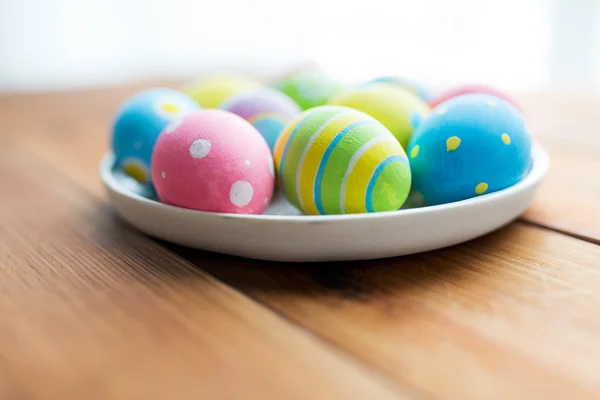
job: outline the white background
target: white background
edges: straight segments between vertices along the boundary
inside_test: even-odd
[[[321,0],[0,0],[0,91],[50,90],[102,85],[159,78],[183,78],[221,69],[275,73],[306,59],[313,59],[341,80],[354,81],[385,73],[405,75],[436,86],[470,82],[483,82],[514,90],[536,90],[552,86],[591,87],[598,84],[597,15],[597,1],[591,0]]]

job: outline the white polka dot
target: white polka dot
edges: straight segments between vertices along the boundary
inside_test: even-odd
[[[142,145],[142,142],[138,141],[136,141],[133,146],[135,150],[137,150],[141,149]]]
[[[264,204],[267,204],[268,202],[268,198],[265,198],[264,200]]]
[[[245,160],[245,164],[248,165],[252,164],[251,163],[251,161],[249,160]]]
[[[162,171],[161,175],[163,179],[166,178],[166,172],[164,171]]]
[[[189,151],[191,156],[196,159],[200,159],[206,156],[210,152],[211,148],[211,142],[207,140],[203,139],[195,140],[190,147]]]
[[[445,107],[441,107],[436,110],[437,114],[438,115],[442,115],[448,112],[448,109]]]
[[[268,160],[269,168],[272,176],[274,177],[275,176],[274,165],[273,159],[271,155],[269,153]]]
[[[180,127],[183,122],[183,120],[182,118],[178,118],[167,125],[163,132],[166,134],[170,134]]]
[[[487,105],[491,107],[495,107],[497,106],[497,102],[492,100],[488,100],[486,103]]]
[[[254,193],[253,189],[250,183],[246,181],[235,181],[231,187],[230,192],[230,200],[235,206],[242,207],[248,205],[251,201]]]

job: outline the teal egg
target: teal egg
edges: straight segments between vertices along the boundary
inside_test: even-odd
[[[115,159],[116,164],[127,174],[142,184],[147,184],[151,183],[150,163],[153,149],[158,136],[169,124],[177,121],[183,116],[200,109],[199,105],[188,96],[176,90],[165,88],[153,88],[136,93],[124,102],[118,111],[114,119],[111,138],[111,146]]]
[[[273,152],[275,144],[279,136],[288,123],[289,121],[287,119],[280,116],[265,114],[267,115],[259,115],[252,121],[252,125],[258,130],[266,141],[268,145],[271,152]]]
[[[523,114],[512,104],[495,96],[484,94],[469,94],[450,99],[434,108],[428,116],[423,118],[414,118],[413,123],[417,125],[408,147],[408,154],[411,168],[414,190],[421,194],[426,204],[434,205],[463,200],[501,190],[513,185],[521,180],[531,167],[531,155],[532,139],[527,129]]]

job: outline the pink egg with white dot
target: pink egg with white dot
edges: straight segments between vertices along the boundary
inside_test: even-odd
[[[184,208],[211,212],[257,214],[263,213],[271,200],[274,188],[274,169],[272,156],[267,144],[260,134],[249,122],[230,112],[214,109],[205,109],[185,116],[169,124],[158,138],[152,156],[151,168],[153,180],[159,199],[164,203]]]

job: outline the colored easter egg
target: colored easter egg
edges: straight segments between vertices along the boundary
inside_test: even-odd
[[[111,145],[117,165],[121,167],[128,175],[136,179],[139,183],[146,184],[151,183],[150,165],[152,152],[155,143],[161,132],[168,124],[182,116],[201,109],[194,101],[184,94],[178,91],[166,88],[155,88],[138,92],[128,99],[119,109],[113,123],[111,141]]]
[[[326,105],[317,107],[304,112],[288,125],[276,143],[274,154],[277,173],[285,194],[291,203],[304,213],[313,215],[363,213],[396,210],[400,208],[408,196],[411,183],[411,173],[405,152],[392,134],[381,123],[364,113],[347,107]]]
[[[458,201],[493,192],[509,187],[523,178],[531,164],[531,154],[532,140],[527,130],[525,121],[521,112],[509,102],[488,94],[468,94],[451,99],[434,108],[428,116],[420,122],[410,142],[408,151],[413,180],[413,189],[421,194],[426,204],[433,205]]]
[[[274,89],[268,88],[259,88],[253,90],[247,91],[232,97],[223,104],[222,109],[233,113],[243,118],[252,124],[261,134],[267,142],[272,151],[276,140],[286,125],[301,112],[299,106],[288,96]]]
[[[227,100],[232,96],[247,90],[253,89],[261,86],[258,81],[247,77],[231,74],[217,74],[205,78],[187,85],[183,88],[183,92],[187,94],[199,104],[202,108],[218,108]]]
[[[520,109],[519,104],[509,95],[493,87],[485,85],[465,85],[457,87],[445,92],[440,95],[429,100],[428,103],[431,109],[443,102],[450,99],[461,95],[479,93],[492,95],[500,98],[512,104],[516,107]]]
[[[371,84],[373,85],[363,86],[348,90],[330,100],[330,104],[345,106],[359,110],[368,114],[380,122],[391,131],[405,150],[413,131],[411,120],[415,115],[426,115],[429,111],[429,107],[416,95],[402,88],[387,84]]]
[[[318,69],[302,69],[289,74],[278,81],[274,84],[274,88],[284,93],[293,99],[299,105],[302,110],[306,110],[310,108],[326,104],[328,100],[339,92],[341,86],[330,78],[327,74]]]
[[[170,124],[159,137],[152,156],[152,174],[158,197],[164,203],[184,208],[214,212],[257,214],[263,213],[271,200],[274,188],[274,163],[269,148],[259,133],[251,124],[235,114],[223,110],[213,109],[206,109],[188,115]]]
[[[428,102],[432,97],[431,91],[423,85],[413,80],[397,76],[382,76],[367,82],[367,85],[379,83],[386,83],[395,85],[401,87],[410,91],[419,96],[423,101]]]

